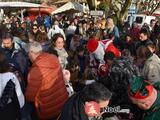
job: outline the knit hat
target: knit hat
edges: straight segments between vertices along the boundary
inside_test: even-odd
[[[144,99],[150,96],[151,96],[151,95],[153,91],[153,86],[150,82],[149,84],[149,81],[145,80],[141,77],[134,77],[131,81],[129,87],[128,88],[128,92],[129,96],[130,96],[136,99]]]
[[[89,52],[94,52],[97,48],[99,43],[97,42],[99,41],[94,38],[92,38],[88,40],[90,41],[87,42],[87,48]]]

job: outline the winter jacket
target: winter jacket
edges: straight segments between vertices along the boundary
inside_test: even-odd
[[[67,91],[65,85],[63,78],[62,71],[60,64],[56,56],[47,53],[43,53],[39,55],[33,63],[33,64],[30,71],[29,70],[28,79],[28,85],[26,91],[26,96],[27,100],[34,102],[39,117],[44,120],[48,119],[55,118],[59,115],[60,112],[62,107],[66,101],[68,97]]]
[[[20,84],[17,78],[13,73],[9,72],[6,73],[0,73],[0,97],[1,97],[5,88],[5,86],[6,86],[8,81],[12,80],[12,81],[15,85],[15,89],[19,103],[21,109],[24,105],[25,100],[24,102],[24,96],[21,89]]]
[[[6,56],[8,61],[15,66],[15,69],[22,73],[23,76],[26,77],[28,73],[29,65],[30,65],[28,57],[25,51],[21,46],[21,45],[15,42],[13,43],[13,47],[12,49],[8,49],[4,48],[3,43],[2,45],[3,51],[4,49],[5,56]]]
[[[143,75],[145,79],[146,79],[152,82],[153,83],[157,82],[158,80],[160,83],[160,58],[155,54],[154,54],[149,58],[148,58],[144,65],[142,72]]]

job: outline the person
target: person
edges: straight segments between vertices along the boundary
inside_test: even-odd
[[[104,58],[105,64],[101,64],[99,67],[98,72],[101,78],[102,77],[107,77],[108,75],[109,70],[108,72],[109,68],[109,66],[113,64],[113,59],[114,61],[115,56],[113,52],[109,51],[110,52],[107,52],[104,54]]]
[[[132,56],[135,56],[136,54],[136,47],[135,49],[136,45],[135,46],[136,40],[135,42],[134,37],[130,34],[126,34],[124,38],[124,40],[122,40],[120,44],[121,44],[120,48],[122,52],[124,49],[128,49],[131,53]]]
[[[155,84],[152,84],[147,80],[141,77],[134,77],[130,82],[128,89],[128,94],[132,102],[142,109],[144,110],[144,115],[142,119],[145,120],[159,120],[160,112],[160,84],[159,82]]]
[[[149,44],[153,43],[149,38],[150,33],[149,32],[147,29],[144,28],[140,30],[139,35],[139,42],[138,40],[136,44],[136,48],[137,50],[140,46],[144,45],[142,46],[147,46]]]
[[[65,69],[68,63],[67,57],[68,59],[68,54],[64,47],[65,43],[65,41],[63,35],[59,33],[58,33],[54,35],[52,39],[52,46],[50,46],[54,48],[53,49],[57,52],[59,61],[61,65],[62,68]]]
[[[62,108],[62,107],[67,100],[68,98],[68,96],[66,88],[64,81],[62,70],[60,66],[60,64],[57,57],[54,55],[42,52],[42,48],[41,44],[35,41],[36,42],[30,43],[29,42],[28,49],[29,53],[29,57],[32,62],[32,66],[29,72],[28,77],[28,82],[25,94],[27,100],[34,103],[39,118],[43,120],[54,119],[59,115]]]
[[[65,104],[62,110],[61,115],[61,120],[91,120],[93,118],[96,120],[97,119],[93,117],[98,117],[103,113],[100,113],[100,107],[101,109],[108,106],[110,99],[112,95],[112,93],[105,87],[102,84],[98,83],[95,82],[95,83],[90,84],[86,86],[83,90],[71,96]],[[90,106],[90,107],[88,106],[89,104]]]
[[[119,57],[120,55],[120,51],[113,45],[113,41],[111,40],[105,39],[107,40],[98,41],[97,39],[93,38],[92,38],[87,42],[87,46],[86,46],[88,50],[91,54],[93,57],[93,58],[98,59],[96,60],[100,63],[104,63],[103,59],[105,52],[111,51],[112,52],[113,52],[116,57]]]
[[[117,25],[116,27],[112,18],[107,18],[107,24],[106,22],[107,27],[106,25],[107,29],[106,28],[107,33],[107,37],[108,35],[107,39],[111,39],[114,40],[115,43],[118,43],[120,37],[118,28]]]
[[[18,79],[14,73],[12,71],[11,73],[10,65],[5,56],[3,51],[0,51],[0,84],[0,118],[4,120],[20,120],[20,116],[21,116],[20,110],[24,105],[25,102],[23,93],[22,92],[20,84]]]
[[[70,44],[73,37],[75,33],[77,27],[75,25],[73,20],[68,27],[66,31],[66,43],[68,48],[70,48]]]
[[[154,82],[160,81],[160,72],[159,74],[160,68],[160,59],[156,54],[152,53],[148,47],[142,46],[138,48],[137,53],[137,57],[140,62],[141,60],[141,63],[139,64],[144,65],[142,68],[142,76],[146,79],[147,79],[152,83],[156,83]]]
[[[138,40],[139,36],[140,28],[136,22],[133,22],[132,26],[131,27],[128,31],[128,33],[132,35],[134,39],[134,40]]]
[[[36,40],[37,36],[38,35],[40,31],[39,32],[39,28],[37,24],[33,24],[31,32],[32,36],[33,34],[33,39]]]
[[[28,73],[30,63],[29,62],[28,57],[25,51],[21,46],[21,45],[14,41],[13,42],[13,37],[11,33],[7,32],[3,34],[2,39],[2,43],[1,45],[4,50],[6,57],[7,55],[7,60],[12,64],[15,66],[16,70],[18,70],[24,77],[25,79]]]
[[[57,21],[55,21],[53,26],[51,27],[53,28],[50,28],[47,35],[48,35],[48,39],[51,40],[54,35],[54,34],[59,33],[63,35],[64,40],[66,40],[66,37],[64,32],[63,29],[62,30],[59,26],[59,22]]]
[[[154,30],[154,27],[156,23],[156,20],[155,19],[151,19],[149,29],[150,31]]]
[[[125,114],[126,115],[118,114],[116,115],[124,119],[129,119],[131,114],[133,115],[131,118],[133,120],[139,120],[139,117],[141,117],[141,112],[138,108],[138,107],[133,104],[129,98],[128,95],[127,88],[128,90],[129,81],[132,77],[137,76],[140,74],[137,67],[134,65],[132,60],[126,56],[122,56],[118,58],[114,58],[113,54],[109,53],[105,54],[105,60],[109,66],[108,69],[108,76],[103,78],[99,79],[100,84],[101,83],[111,91],[113,95],[110,101],[110,107],[120,106],[121,109],[128,109],[130,110],[130,114]]]
[[[38,33],[37,37],[35,41],[39,42],[42,46],[44,52],[47,51],[50,46],[51,42],[51,41],[48,40],[48,37],[46,32],[39,32],[39,35]]]

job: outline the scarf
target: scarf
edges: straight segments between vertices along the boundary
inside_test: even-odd
[[[58,55],[59,61],[63,69],[64,68],[65,68],[68,62],[67,60],[68,54],[64,48],[60,49],[59,49],[55,47],[54,49],[56,50]]]

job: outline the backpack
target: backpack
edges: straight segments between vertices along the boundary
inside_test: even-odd
[[[3,120],[20,120],[20,107],[19,103],[15,89],[15,85],[12,81],[11,78],[7,83],[5,87],[1,97],[0,100],[0,118]]]

